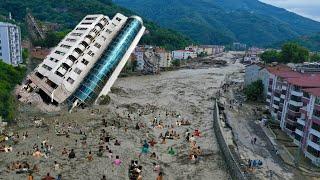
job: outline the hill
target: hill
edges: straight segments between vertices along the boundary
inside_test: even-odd
[[[28,8],[36,18],[42,21],[57,23],[62,25],[62,30],[71,29],[87,14],[104,14],[112,17],[118,12],[122,13],[128,16],[135,14],[133,12],[114,4],[113,4],[111,0],[64,0],[60,1],[52,0],[2,0],[0,4],[0,15],[8,15],[9,12],[12,12],[13,18],[20,22],[23,22]],[[144,23],[150,33],[142,38],[140,43],[144,44],[148,44],[162,46],[168,49],[176,49],[181,48],[192,42],[191,40],[180,34],[174,31],[167,29],[161,28],[154,23],[145,20]]]
[[[316,51],[320,52],[320,32],[318,33],[316,33],[309,35],[302,36],[291,40],[278,42],[278,43],[273,44],[271,47],[277,48],[281,47],[281,45],[287,42],[293,42],[305,47],[312,51]]]
[[[252,45],[257,45],[261,46],[277,42],[282,40],[291,39],[320,31],[320,23],[303,17],[288,11],[261,2],[257,0],[168,0],[163,0],[159,1],[149,0],[114,0],[114,2],[135,11],[148,18],[165,27],[169,27],[175,30],[177,30],[202,43],[215,44],[226,44],[234,41],[238,41]]]

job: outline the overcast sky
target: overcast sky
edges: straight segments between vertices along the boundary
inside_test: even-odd
[[[271,4],[275,6],[284,8],[288,10],[296,13],[303,16],[316,20],[320,22],[320,0],[259,0],[266,3]]]

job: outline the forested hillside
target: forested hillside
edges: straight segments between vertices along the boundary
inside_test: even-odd
[[[314,33],[316,34],[302,36],[288,41],[283,41],[276,43],[272,46],[271,47],[279,48],[283,44],[286,42],[293,42],[305,47],[312,51],[316,51],[320,52],[320,33]]]
[[[262,46],[284,40],[296,38],[303,35],[307,35],[313,33],[320,32],[320,23],[303,17],[280,8],[265,4],[257,0],[168,0],[114,0],[115,3],[133,10],[163,26],[175,29],[202,43],[215,44],[225,44],[238,41],[252,45],[257,45]]]
[[[58,23],[63,26],[62,32],[67,29],[72,29],[83,17],[88,14],[104,14],[112,17],[118,12],[122,13],[128,16],[135,14],[135,13],[112,3],[112,0],[63,0],[59,1],[53,0],[1,0],[0,5],[0,15],[5,15],[6,17],[10,11],[14,19],[15,19],[23,23],[27,10],[31,11],[34,16],[38,19],[42,21],[46,21],[51,22]],[[191,42],[191,40],[176,32],[168,29],[161,28],[157,25],[149,21],[144,20],[145,25],[150,32],[150,34],[146,35],[142,38],[141,43],[145,43],[149,44],[162,46],[171,49],[176,49],[181,48],[185,46]]]
[[[3,63],[1,59],[0,62],[0,116],[6,120],[12,120],[14,117],[15,109],[14,96],[12,96],[12,91],[16,85],[17,84],[21,82],[25,75],[25,68],[19,67],[14,67],[10,65]]]

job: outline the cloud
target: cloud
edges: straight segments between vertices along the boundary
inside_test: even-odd
[[[305,17],[307,17],[316,20],[320,22],[320,0],[259,0],[262,2],[273,5],[275,6],[284,8],[292,12],[294,12]]]

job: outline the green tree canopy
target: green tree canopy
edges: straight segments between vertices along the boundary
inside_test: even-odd
[[[310,55],[310,62],[320,62],[320,53],[313,53],[311,54]]]
[[[263,96],[263,84],[262,80],[257,80],[259,81],[256,81],[249,85],[244,89],[244,92],[246,96],[249,101],[262,101],[264,99]]]
[[[26,69],[21,67],[14,67],[10,65],[6,64],[0,60],[0,116],[2,117],[6,120],[12,120],[14,117],[15,108],[14,99],[12,92],[17,83],[18,85],[24,77],[25,75]]]
[[[286,63],[290,63],[288,62],[295,63],[302,63],[308,61],[309,57],[309,50],[295,43],[293,43],[289,42],[291,43],[286,43],[282,46],[281,57],[281,62]]]
[[[280,53],[275,50],[269,50],[267,51],[266,51],[260,55],[261,59],[266,63],[278,62],[280,58]]]

